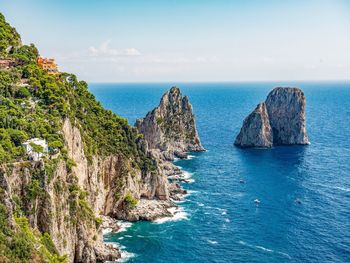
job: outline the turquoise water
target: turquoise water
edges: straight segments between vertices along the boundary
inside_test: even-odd
[[[116,242],[133,255],[127,262],[350,262],[350,83],[265,83],[234,83],[218,84],[212,83],[180,84],[183,93],[189,96],[197,118],[197,125],[202,142],[207,152],[195,154],[193,159],[179,161],[175,164],[192,174],[193,183],[183,185],[191,193],[181,205],[184,209],[187,218],[177,221],[170,221],[159,224],[144,222],[135,223],[124,232],[105,235],[105,241]],[[244,150],[233,147],[233,142],[241,126],[244,117],[254,109],[257,103],[264,100],[271,89],[279,85],[297,85],[304,90],[307,100],[307,125],[311,146],[278,147],[268,150],[254,149]],[[157,105],[162,94],[170,88],[171,84],[91,84],[90,89],[104,106],[125,117],[133,124],[136,118],[142,117]],[[261,202],[258,207],[253,202],[257,197]]]

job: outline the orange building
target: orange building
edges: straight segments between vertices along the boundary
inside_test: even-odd
[[[56,64],[54,59],[39,57],[38,56],[37,62],[40,67],[48,72],[49,75],[55,75],[59,74],[58,69],[58,68],[57,64]]]

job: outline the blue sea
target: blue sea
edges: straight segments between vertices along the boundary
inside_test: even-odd
[[[192,175],[193,182],[182,186],[190,191],[185,201],[179,205],[183,208],[182,217],[160,223],[140,222],[131,224],[124,232],[105,235],[105,242],[115,242],[127,252],[125,260],[129,262],[165,262],[169,263],[196,262],[328,262],[350,262],[350,83],[342,82],[287,82],[283,83],[258,82],[256,83],[176,83],[185,95],[189,96],[195,112],[198,129],[202,143],[207,150],[203,153],[192,154],[193,158],[176,162],[183,170]],[[241,127],[243,119],[253,110],[258,103],[264,100],[271,89],[283,85],[298,86],[304,90],[307,100],[307,128],[311,145],[303,146],[276,147],[272,149],[240,149],[233,146],[233,142]],[[91,84],[90,89],[105,107],[126,118],[132,126],[136,119],[145,116],[147,112],[157,106],[163,93],[171,87],[174,83],[155,83],[153,84]],[[255,198],[262,202],[258,205],[254,203]]]

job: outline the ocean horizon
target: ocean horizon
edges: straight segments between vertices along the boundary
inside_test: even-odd
[[[176,217],[152,222],[127,223],[120,233],[109,233],[104,236],[106,242],[111,242],[123,250],[124,261],[131,262],[350,262],[349,242],[350,232],[350,223],[348,211],[350,204],[350,161],[350,129],[348,125],[350,118],[350,82],[252,82],[242,83],[176,83],[184,95],[188,96],[193,106],[199,134],[203,145],[208,151],[201,153],[191,153],[189,160],[178,160],[174,163],[182,169],[190,180],[182,186],[190,192],[183,202],[179,203],[181,210]],[[282,146],[269,149],[240,149],[232,145],[241,127],[243,120],[255,107],[259,102],[264,101],[269,91],[280,85],[297,86],[304,91],[306,98],[307,128],[311,144],[307,146]],[[103,84],[91,83],[89,89],[104,106],[125,118],[133,125],[137,118],[142,118],[159,103],[161,95],[175,84],[169,83],[126,83]],[[254,199],[259,199],[261,203],[257,205]]]

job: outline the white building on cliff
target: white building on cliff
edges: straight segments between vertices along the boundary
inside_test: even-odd
[[[22,144],[24,147],[30,159],[31,160],[35,161],[39,161],[42,157],[48,153],[48,145],[45,139],[33,138],[29,140],[28,140]]]

